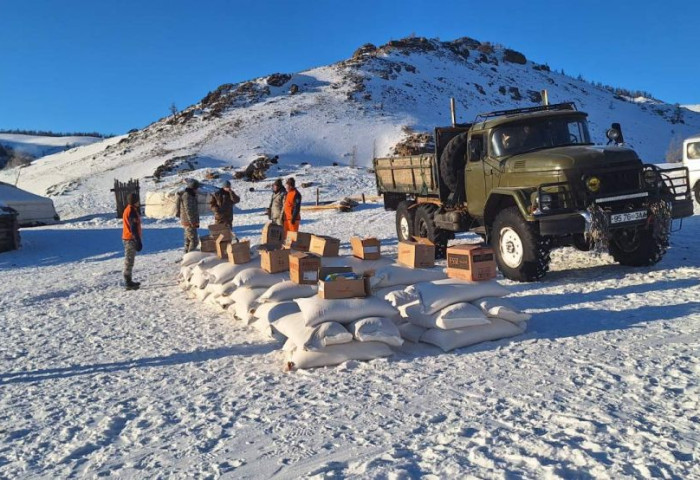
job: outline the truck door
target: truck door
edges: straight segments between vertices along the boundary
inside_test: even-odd
[[[485,204],[486,195],[492,187],[492,175],[489,169],[485,163],[486,157],[486,148],[483,134],[469,135],[467,162],[465,170],[465,178],[467,207],[469,214],[473,217],[482,217]]]

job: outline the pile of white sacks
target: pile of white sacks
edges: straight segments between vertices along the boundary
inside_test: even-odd
[[[472,283],[459,280],[447,279],[442,269],[410,269],[397,264],[386,258],[374,261],[365,261],[352,257],[323,257],[323,266],[351,266],[357,274],[372,269],[371,283],[373,294],[365,298],[326,300],[317,297],[317,286],[295,284],[289,280],[289,272],[270,274],[260,268],[259,257],[254,256],[250,262],[242,265],[234,265],[208,253],[192,252],[183,256],[181,272],[183,286],[192,297],[227,310],[233,318],[253,326],[265,335],[284,342],[283,350],[287,368],[308,368],[339,364],[349,360],[369,360],[388,356],[406,340],[436,345],[445,351],[486,341],[514,336],[524,332],[529,315],[519,311],[503,297],[510,292],[494,281]]]

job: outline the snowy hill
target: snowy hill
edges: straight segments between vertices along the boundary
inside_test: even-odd
[[[109,187],[113,179],[139,178],[147,191],[178,180],[178,170],[201,179],[209,172],[229,178],[233,170],[262,155],[279,155],[281,167],[307,162],[314,165],[346,164],[369,165],[373,155],[386,155],[410,131],[430,131],[437,125],[450,124],[449,97],[456,98],[459,121],[471,121],[478,112],[539,104],[541,89],[547,89],[551,102],[573,101],[589,115],[592,137],[603,143],[605,130],[613,122],[621,122],[626,138],[646,162],[661,163],[672,138],[685,137],[700,130],[700,114],[683,109],[680,119],[676,107],[654,100],[625,97],[589,83],[550,71],[549,67],[531,62],[518,52],[467,38],[446,42],[411,37],[382,46],[364,45],[348,60],[294,74],[276,74],[237,84],[223,85],[206,95],[201,102],[128,135],[44,158],[22,172],[18,185],[39,194],[63,195],[55,201],[63,217],[111,210]],[[171,167],[160,180],[152,178],[159,166]],[[14,172],[0,173],[0,180],[14,180]],[[65,203],[71,203],[70,212],[61,211]]]

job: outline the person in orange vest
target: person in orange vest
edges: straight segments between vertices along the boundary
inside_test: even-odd
[[[287,193],[284,200],[283,227],[285,239],[288,231],[296,232],[299,230],[300,220],[301,198],[301,194],[295,187],[295,179],[291,177],[285,181]]]
[[[124,247],[125,257],[124,268],[123,272],[126,290],[138,290],[141,283],[132,281],[132,274],[136,253],[142,251],[142,233],[139,196],[135,193],[130,193],[127,197],[128,204],[123,213],[123,227],[122,238]]]

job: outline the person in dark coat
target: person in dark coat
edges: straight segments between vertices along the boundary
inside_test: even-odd
[[[283,225],[284,207],[284,203],[286,192],[281,179],[277,179],[273,184],[272,189],[273,191],[269,207],[267,210],[267,214],[272,223],[281,226]]]
[[[232,227],[233,217],[233,206],[240,202],[240,197],[232,190],[230,181],[225,181],[222,187],[213,194],[210,203],[210,207],[215,217],[215,224],[227,225],[230,229]]]
[[[127,197],[128,204],[123,213],[123,227],[122,238],[124,247],[125,257],[123,273],[125,282],[125,286],[127,290],[137,290],[140,286],[140,282],[133,282],[132,275],[136,252],[142,251],[142,233],[139,196],[135,193],[129,193]]]
[[[197,228],[198,228],[200,223],[198,205],[197,194],[199,186],[199,182],[195,179],[190,179],[187,183],[187,187],[183,193],[178,196],[177,212],[184,230],[184,251],[187,253],[196,249],[199,243]]]

